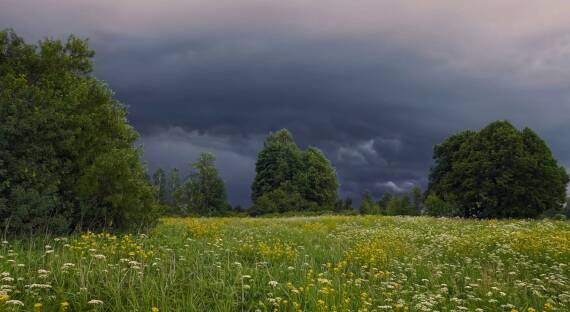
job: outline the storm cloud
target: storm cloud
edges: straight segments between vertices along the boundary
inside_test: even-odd
[[[0,28],[11,27],[31,42],[46,37],[64,38],[71,33],[88,38],[96,53],[96,76],[108,82],[120,100],[129,106],[129,118],[139,132],[150,169],[160,166],[185,168],[202,151],[215,152],[222,175],[226,181],[232,204],[249,204],[249,188],[254,175],[255,158],[268,131],[289,128],[302,147],[313,146],[321,148],[337,168],[343,195],[358,199],[365,189],[377,196],[387,191],[402,193],[415,185],[426,186],[433,146],[452,133],[467,128],[476,129],[495,119],[509,119],[519,127],[530,126],[545,138],[562,164],[570,168],[570,146],[567,142],[570,124],[570,15],[566,1],[533,2],[507,1],[458,2],[454,1],[279,1],[70,1],[3,0],[0,6]]]

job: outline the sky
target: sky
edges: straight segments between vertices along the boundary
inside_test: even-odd
[[[202,151],[214,152],[232,204],[250,205],[250,188],[255,172],[255,160],[267,133],[283,128],[290,129],[300,147],[315,146],[321,149],[336,167],[341,186],[341,194],[357,200],[366,189],[378,197],[385,192],[404,192],[415,186],[426,187],[433,146],[457,131],[480,128],[495,120],[508,119],[518,127],[531,127],[548,142],[560,163],[570,169],[570,4],[565,0],[535,1],[505,0],[461,1],[452,0],[412,1],[362,0],[358,1],[236,0],[201,1],[183,0],[35,0],[0,0],[0,28],[12,28],[31,43],[44,38],[65,38],[70,34],[88,38],[95,52],[95,75],[109,84],[118,99],[129,106],[129,119],[141,136],[140,140],[149,169],[179,167],[185,172]]]

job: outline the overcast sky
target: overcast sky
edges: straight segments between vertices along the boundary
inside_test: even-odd
[[[454,132],[468,128],[477,129],[494,120],[506,118],[519,127],[529,126],[545,138],[562,164],[570,168],[570,7],[568,0],[532,1],[471,1],[441,0],[392,1],[370,0],[352,1],[322,0],[315,1],[183,0],[156,1],[142,0],[0,0],[0,28],[10,27],[30,42],[46,37],[64,38],[71,33],[88,38],[96,53],[96,76],[108,82],[120,100],[129,106],[129,118],[139,132],[149,167],[185,168],[203,151],[215,152],[232,204],[249,205],[249,190],[254,174],[255,158],[268,131],[289,128],[302,148],[311,145],[321,148],[337,168],[342,194],[357,199],[365,189],[378,196],[386,191],[402,192],[416,185],[426,186],[433,145]]]

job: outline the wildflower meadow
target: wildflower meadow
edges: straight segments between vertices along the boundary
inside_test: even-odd
[[[321,216],[315,217],[264,218],[165,218],[149,233],[120,235],[105,233],[88,233],[63,237],[35,236],[29,239],[5,240],[0,245],[0,311],[350,311],[506,311],[511,312],[570,311],[570,223],[563,221],[490,221],[412,217],[354,216]]]

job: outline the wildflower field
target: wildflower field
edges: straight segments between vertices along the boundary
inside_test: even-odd
[[[36,237],[29,239],[3,241],[0,247],[0,311],[341,311],[570,311],[570,223],[562,221],[486,221],[408,217],[322,216],[318,217],[264,218],[166,218],[151,233],[134,235],[88,234],[65,237]]]

